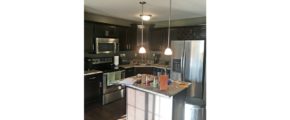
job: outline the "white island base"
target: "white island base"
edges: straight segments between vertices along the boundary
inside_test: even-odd
[[[136,86],[128,86],[126,92],[127,90],[127,120],[183,120],[184,118],[184,104],[186,93],[186,89],[182,90],[177,93],[172,95],[168,95],[148,90],[140,88]]]

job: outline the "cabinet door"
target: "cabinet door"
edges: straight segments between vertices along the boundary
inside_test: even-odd
[[[85,104],[87,104],[95,102],[100,102],[101,98],[102,88],[102,74],[96,74],[94,75],[88,75],[84,77],[84,90]]]
[[[190,27],[186,26],[188,27],[178,27],[172,28],[171,35],[172,40],[205,40],[206,38],[206,26],[188,26]]]
[[[96,23],[94,26],[94,33],[95,37],[105,37],[105,26],[101,24]]]
[[[167,97],[161,97],[160,95],[159,101],[160,99],[159,104],[159,108],[160,106],[159,110],[159,114],[160,120],[172,120],[172,107],[173,103],[172,103],[173,101],[171,96],[171,98]]]
[[[127,45],[128,43],[128,50],[134,50],[132,51],[137,50],[137,27],[135,26],[131,26],[128,31],[127,34],[128,40]]]
[[[155,30],[154,30],[152,34],[152,38],[149,44],[150,44],[150,49],[153,51],[157,51],[161,50],[163,36],[163,32],[162,29],[157,29]]]
[[[135,110],[136,112],[135,107],[135,100],[136,102],[135,97],[135,90],[128,87],[127,88],[127,100],[126,98],[127,102],[127,120],[136,120],[135,117]]]
[[[105,25],[104,29],[105,27],[104,31],[105,29],[105,32],[104,37],[115,38],[119,37],[118,36],[117,27],[112,25]]]
[[[115,38],[118,37],[117,34],[117,27],[113,25],[102,24],[100,23],[95,23],[94,28],[94,33],[95,37],[111,38]]]
[[[84,25],[85,23],[84,28],[84,52],[87,53],[92,53],[94,49],[93,48],[94,44],[93,39],[94,41],[94,23],[90,22],[85,22]]]
[[[167,46],[168,42],[168,29],[166,28],[158,28],[160,29],[155,29],[152,33],[152,37],[150,43],[149,42],[150,46],[150,50],[157,51],[164,51]]]
[[[126,79],[128,77],[134,76],[134,68],[128,68],[124,71],[126,72],[125,75]]]
[[[135,67],[135,75],[138,74],[153,74],[153,68],[151,67]]]
[[[200,31],[200,39],[202,40],[206,40],[206,26],[201,26]]]
[[[119,46],[119,50],[121,51],[125,51],[129,50],[129,43],[128,39],[127,34],[128,29],[126,28],[124,28],[120,27],[119,29],[118,27],[117,33],[118,31]]]

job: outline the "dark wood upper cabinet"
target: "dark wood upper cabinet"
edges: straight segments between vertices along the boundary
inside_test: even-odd
[[[119,47],[120,51],[125,51],[129,49],[128,40],[128,35],[127,37],[128,29],[129,28],[118,28],[117,31],[118,37],[117,37],[119,40]]]
[[[137,25],[136,24],[132,24],[130,28],[128,29],[127,36],[127,43],[126,44],[128,45],[128,49],[126,50],[132,50],[133,51],[137,50]]]
[[[137,39],[137,29],[136,29],[133,27],[119,27],[117,31],[118,33],[120,51],[129,51],[134,50],[136,49]]]
[[[128,27],[122,26],[112,25],[100,23],[93,22],[89,21],[85,21],[84,30],[84,38],[85,40],[84,45],[85,49],[85,53],[93,53],[94,49],[94,45],[95,41],[94,41],[97,37],[104,38],[118,38],[119,40],[119,50],[122,51],[136,50],[137,38],[137,27],[135,26]]]
[[[140,38],[140,36],[138,32],[137,24],[133,24],[129,27],[113,25],[93,22],[89,21],[85,21],[84,30],[84,34],[85,44],[84,42],[85,50],[83,50],[87,53],[93,53],[94,49],[94,44],[96,37],[113,38],[118,38],[119,40],[119,50],[122,51],[137,51],[137,47],[138,38],[138,34]],[[168,34],[168,28],[154,28],[154,24],[149,24],[151,25],[147,25],[148,27],[145,31],[144,37],[145,41],[143,42],[148,42],[148,49],[154,51],[163,51],[165,50],[167,46]],[[171,31],[170,40],[206,40],[206,26],[204,25],[200,25],[198,26],[193,26],[175,27],[171,27]]]
[[[117,28],[116,26],[103,24],[95,23],[94,31],[95,37],[111,38],[116,38],[118,37]]]
[[[87,53],[92,53],[94,48],[93,47],[93,41],[95,37],[94,32],[94,23],[90,22],[85,22],[84,25],[84,49],[85,47],[84,52]]]
[[[149,42],[150,50],[156,51],[160,51],[164,50],[167,46],[167,40],[168,30],[163,28],[159,28],[161,29],[154,29],[151,35],[152,35],[151,37],[151,41]]]
[[[203,26],[192,26],[180,27],[176,27],[172,28],[171,33],[171,40],[205,40],[206,38],[206,26],[202,25]]]

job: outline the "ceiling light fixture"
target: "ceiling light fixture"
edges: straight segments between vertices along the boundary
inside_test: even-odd
[[[169,48],[170,37],[170,33],[171,19],[171,1],[173,0],[170,0],[170,5],[169,14],[169,18],[168,25],[169,23],[168,28],[168,45],[164,52],[165,55],[172,55],[172,51],[170,47]]]
[[[141,16],[140,14],[141,19],[145,21],[149,21],[151,19],[152,15],[146,15],[142,14]]]
[[[143,31],[144,27],[143,23],[143,19],[141,19],[142,23],[141,34],[141,46],[139,50],[140,55],[141,54],[145,54],[146,52],[146,50],[143,45]],[[147,3],[144,1],[141,2],[139,2],[142,6],[142,16],[143,14],[143,5]]]
[[[142,4],[142,14],[140,14],[141,19],[145,21],[149,21],[151,19],[152,15],[145,15],[143,12],[143,5],[147,3],[144,1],[143,1],[139,3]]]

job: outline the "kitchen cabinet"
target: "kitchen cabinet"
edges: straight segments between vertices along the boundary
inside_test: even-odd
[[[124,51],[128,50],[128,46],[127,42],[128,44],[128,39],[127,34],[128,30],[125,28],[118,28],[117,30],[118,34],[119,44],[119,49],[120,51]]]
[[[150,50],[155,51],[164,51],[167,46],[168,33],[168,29],[164,28],[160,28],[158,29],[154,29],[152,33],[151,40],[149,43],[150,49]]]
[[[137,49],[137,26],[136,24],[132,24],[131,27],[128,28],[127,35],[127,40],[124,44],[126,47],[126,49],[124,50],[129,51],[136,51]]]
[[[165,74],[166,71],[167,76],[168,74],[170,78],[170,70],[168,69],[165,70],[164,68],[155,68],[154,66],[153,71],[153,75],[157,75],[158,72],[160,72],[160,74]]]
[[[201,26],[200,29],[200,34],[199,32],[200,38],[200,39],[205,40],[206,40],[206,26]]]
[[[122,51],[127,51],[134,50],[136,49],[137,39],[137,25],[129,27],[128,27],[113,25],[106,24],[93,22],[89,21],[85,21],[84,35],[85,43],[84,41],[85,53],[94,53],[94,45],[96,37],[107,38],[118,38],[119,40],[119,50]]]
[[[129,77],[136,75],[134,73],[134,67],[130,68],[126,68],[125,71],[125,76],[126,78]]]
[[[197,26],[191,26],[175,27],[171,27],[170,40],[205,40],[206,38],[206,26],[204,25],[199,25]],[[150,50],[157,51],[164,51],[167,46],[168,34],[168,28],[155,28],[152,33],[150,44]]]
[[[88,75],[84,76],[84,93],[85,105],[87,105],[93,103],[100,103],[102,96],[101,98],[102,90],[102,76],[104,75],[100,74],[95,74],[91,75]]]
[[[171,35],[172,33],[171,37],[172,39],[170,40],[205,40],[206,38],[206,26],[202,25],[203,26],[195,26],[179,27],[174,27],[172,30]]]
[[[94,23],[92,22],[85,22],[84,25],[84,52],[87,53],[93,53],[94,46],[93,45],[93,41],[95,37],[94,36]]]
[[[153,75],[157,75],[158,72],[160,72],[160,74],[164,74],[165,73],[165,69],[157,68],[153,68]]]
[[[120,51],[129,51],[134,50],[136,49],[137,39],[137,30],[135,28],[129,27],[119,27],[117,31],[118,33],[119,43],[119,47]]]
[[[117,27],[113,25],[103,24],[99,23],[95,23],[94,31],[95,37],[111,38],[116,38],[117,36]]]
[[[140,74],[153,74],[153,67],[135,67],[135,75]]]

